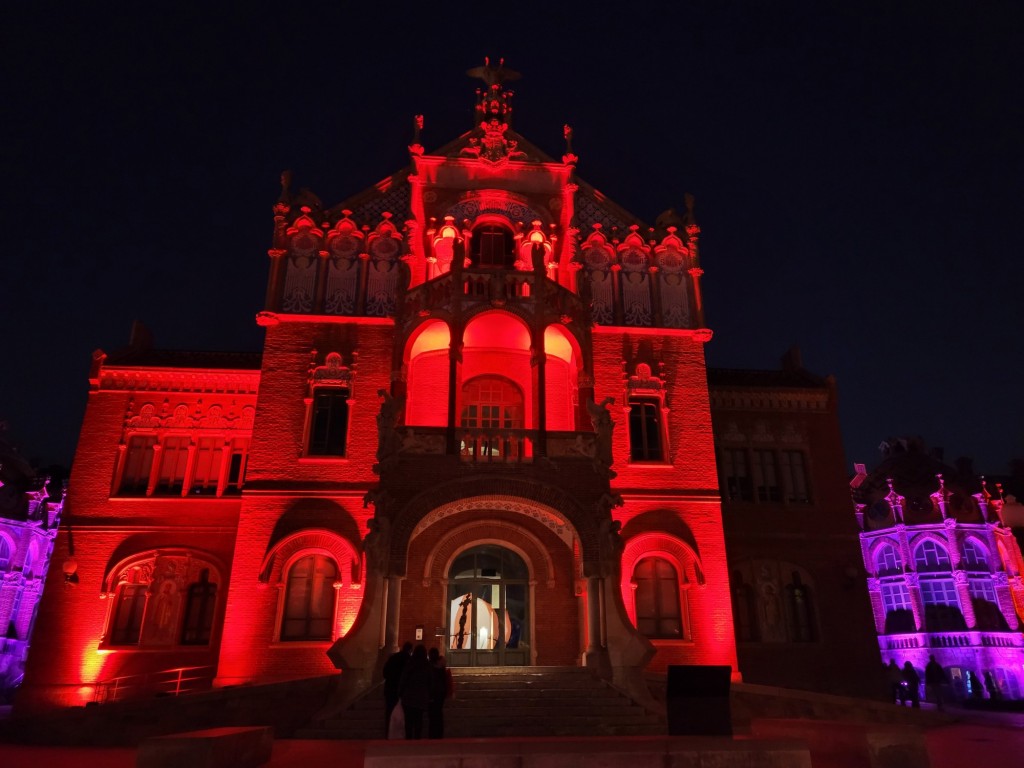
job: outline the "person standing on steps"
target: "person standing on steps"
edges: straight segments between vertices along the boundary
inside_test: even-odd
[[[405,642],[400,650],[390,656],[383,666],[384,691],[386,706],[386,712],[384,726],[384,738],[387,738],[392,713],[399,700],[399,686],[404,668],[411,657],[414,645],[410,642]]]
[[[902,675],[903,679],[907,686],[907,695],[913,708],[920,708],[920,677],[910,661],[906,661],[903,667]]]
[[[400,699],[405,715],[406,739],[422,739],[423,720],[431,701],[434,682],[434,671],[428,659],[425,645],[419,644],[414,647],[412,657],[404,667],[399,686]]]
[[[450,680],[451,674],[447,667],[445,658],[441,656],[438,649],[434,647],[429,650],[428,655],[433,674],[433,682],[428,713],[428,738],[433,739],[441,739],[444,735],[444,708],[445,700],[450,696]]]

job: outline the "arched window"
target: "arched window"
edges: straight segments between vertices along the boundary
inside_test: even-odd
[[[105,589],[113,604],[104,644],[112,646],[137,646],[141,648],[172,648],[178,645],[206,645],[210,643],[217,606],[219,576],[217,566],[209,559],[189,550],[165,550],[158,553],[150,552],[137,555],[122,562],[107,576]]]
[[[463,389],[462,427],[519,429],[523,427],[523,395],[517,386],[507,379],[490,376],[480,376],[466,383]]]
[[[988,572],[989,568],[987,556],[987,552],[973,539],[968,538],[964,542],[962,563],[966,570]]]
[[[902,559],[894,547],[889,545],[885,545],[879,549],[876,555],[876,567],[879,576],[898,574],[902,571]]]
[[[488,224],[476,228],[472,234],[472,243],[471,264],[476,267],[487,268],[511,268],[515,260],[514,238],[510,230],[500,225]]]
[[[338,569],[334,560],[326,555],[312,554],[297,559],[289,568],[286,585],[285,601],[280,636],[281,641],[331,640],[336,598],[334,585],[338,578]]]
[[[684,627],[680,601],[679,583],[676,568],[669,561],[659,557],[649,557],[639,561],[634,569],[633,578],[637,629],[649,638],[668,639],[685,639]]]
[[[6,537],[0,535],[0,572],[5,572],[9,566],[10,560],[13,554],[12,548]]]
[[[946,571],[951,569],[951,562],[947,550],[932,540],[928,539],[918,546],[914,553],[915,565],[918,571]]]
[[[523,453],[518,436],[511,435],[503,430],[518,430],[523,428],[524,402],[522,391],[510,380],[495,376],[481,376],[470,380],[464,385],[460,426],[475,432],[466,434],[461,450],[463,457],[471,459],[496,458],[513,459]]]

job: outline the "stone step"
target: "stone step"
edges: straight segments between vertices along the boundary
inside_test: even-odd
[[[492,718],[515,719],[560,718],[584,719],[590,717],[603,717],[613,715],[618,719],[652,719],[657,717],[636,705],[588,706],[579,704],[568,707],[546,702],[521,702],[511,706],[496,706],[492,704],[471,703],[460,706],[446,704],[444,708],[446,716],[485,721]],[[371,722],[383,721],[384,709],[353,710],[325,721],[324,726],[341,726],[350,721]]]
[[[446,736],[472,738],[613,735],[664,735],[667,730],[664,719],[651,713],[582,668],[525,668],[458,668],[454,670],[456,697],[447,702],[445,708]],[[299,733],[299,738],[350,739],[379,739],[383,733],[384,705],[382,690],[379,685],[341,715],[310,726]]]

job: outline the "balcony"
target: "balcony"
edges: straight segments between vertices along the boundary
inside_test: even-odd
[[[465,268],[459,276],[450,272],[409,289],[399,304],[399,316],[407,318],[428,316],[432,311],[459,305],[465,310],[478,305],[501,307],[517,304],[535,304],[567,322],[582,321],[586,316],[585,307],[579,296],[548,278],[539,278],[532,272],[496,269]]]
[[[593,459],[596,453],[595,433],[589,432],[548,432],[543,435],[537,430],[497,428],[455,428],[454,451],[448,451],[447,428],[410,426],[399,429],[400,441],[399,456],[440,456],[457,454],[461,462],[471,464],[506,465],[531,464],[539,454],[551,458],[576,458]]]

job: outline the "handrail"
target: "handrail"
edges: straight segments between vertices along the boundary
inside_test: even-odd
[[[173,668],[159,671],[114,677],[97,683],[94,700],[100,703],[105,703],[135,699],[150,695],[168,695],[177,696],[211,688],[216,668],[212,666],[194,666]]]

